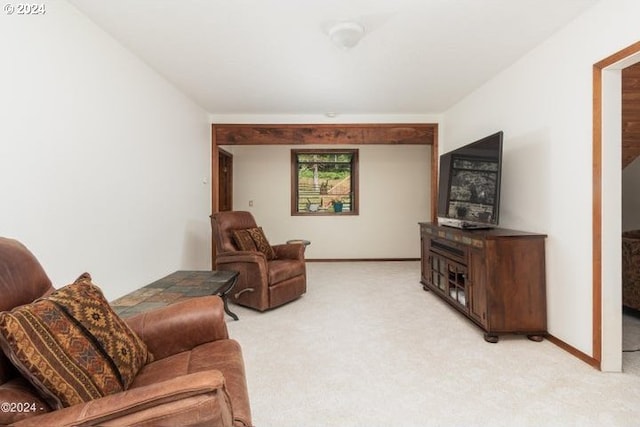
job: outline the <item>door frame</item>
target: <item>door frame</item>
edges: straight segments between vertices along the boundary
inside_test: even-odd
[[[596,367],[603,371],[620,371],[622,367],[621,329],[622,325],[621,284],[620,276],[621,270],[621,102],[621,69],[640,61],[640,42],[637,42],[593,64],[593,93],[592,180],[592,352]],[[603,192],[603,188],[607,188],[607,193]]]

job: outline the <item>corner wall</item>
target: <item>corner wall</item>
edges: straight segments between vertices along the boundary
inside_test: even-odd
[[[47,13],[40,16],[0,15],[0,38],[3,48],[3,64],[0,68],[0,79],[3,83],[0,99],[0,201],[0,235],[19,239],[37,256],[56,287],[69,283],[84,271],[89,271],[111,300],[179,268],[210,268],[210,238],[209,219],[210,121],[206,113],[65,1],[46,3]]]

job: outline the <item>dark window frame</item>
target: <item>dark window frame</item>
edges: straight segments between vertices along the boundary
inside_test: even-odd
[[[359,149],[352,149],[343,148],[341,149],[291,149],[291,216],[348,216],[359,215]],[[348,211],[337,212],[330,210],[304,211],[299,209],[300,201],[298,175],[299,165],[298,154],[310,155],[315,154],[321,155],[330,154],[350,154],[352,157],[350,165],[351,169],[351,176],[350,183],[351,187],[350,202],[350,206]],[[325,196],[330,199],[331,195],[328,194]]]

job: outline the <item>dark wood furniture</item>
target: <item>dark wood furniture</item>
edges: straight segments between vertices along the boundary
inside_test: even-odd
[[[421,239],[421,281],[424,289],[432,291],[482,328],[485,332],[484,337],[487,342],[497,343],[499,334],[524,334],[534,341],[541,341],[546,333],[545,235],[498,228],[482,230],[463,230],[426,222],[420,223]]]
[[[228,309],[227,296],[233,288],[237,280],[239,273],[234,271],[177,271],[169,275],[113,301],[111,304],[115,312],[122,317],[128,317],[154,308],[161,307],[191,298],[210,295],[219,295],[224,302],[224,311],[235,320],[238,320],[238,316]]]

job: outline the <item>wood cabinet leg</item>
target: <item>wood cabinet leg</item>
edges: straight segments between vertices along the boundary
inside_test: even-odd
[[[544,337],[541,335],[527,335],[527,338],[532,341],[536,342],[540,342],[543,341]]]
[[[498,343],[499,339],[499,336],[486,333],[484,335],[484,339],[486,342],[493,343]]]

